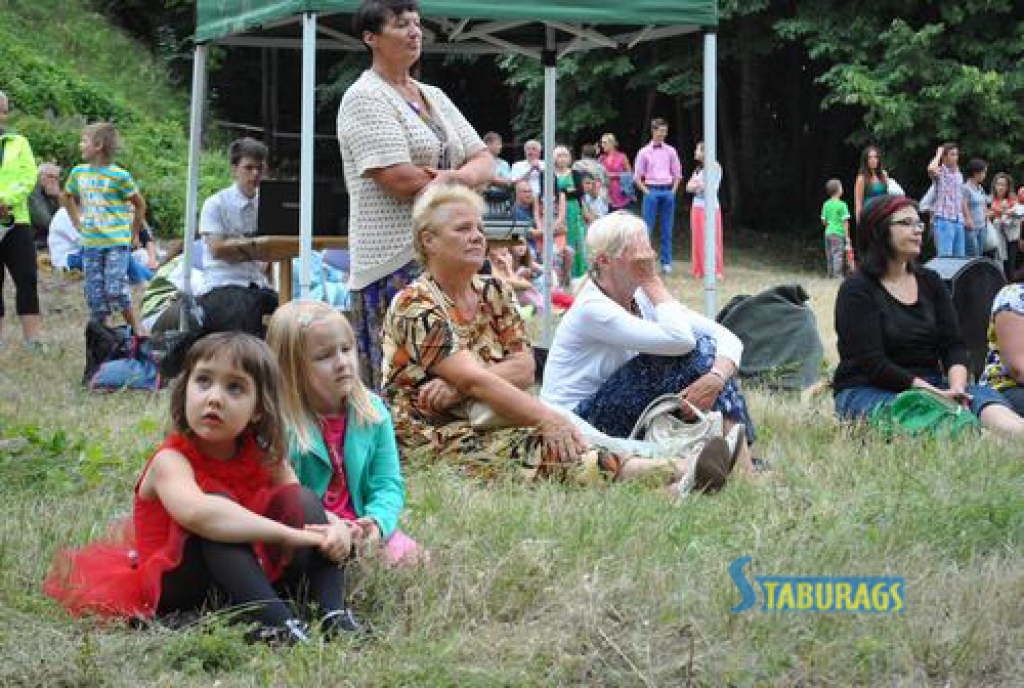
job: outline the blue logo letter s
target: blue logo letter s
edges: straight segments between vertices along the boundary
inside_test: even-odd
[[[748,555],[735,559],[728,567],[729,574],[741,595],[742,598],[739,604],[731,608],[730,612],[737,613],[745,611],[753,607],[756,603],[756,594],[753,588],[743,574],[744,567],[751,561],[751,557]]]

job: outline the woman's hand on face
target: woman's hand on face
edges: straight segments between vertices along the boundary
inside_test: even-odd
[[[636,255],[631,264],[631,268],[632,276],[638,284],[642,285],[652,280],[657,278],[656,262],[657,256],[653,249],[648,245],[646,245],[637,251]]]
[[[429,416],[436,416],[451,408],[463,400],[463,395],[453,386],[441,378],[435,378],[423,384],[420,388],[417,400],[417,405],[422,412]]]
[[[680,392],[679,396],[681,400],[688,402],[702,411],[706,412],[710,410],[724,387],[724,381],[716,375],[708,373],[696,379],[696,380]],[[696,416],[685,402],[681,409],[681,414],[686,418],[692,418]]]
[[[542,420],[538,425],[543,443],[543,452],[547,461],[554,463],[570,463],[574,461],[586,450],[588,446],[578,429],[566,417],[552,411],[551,415]]]

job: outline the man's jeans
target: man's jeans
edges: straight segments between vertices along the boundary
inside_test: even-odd
[[[935,217],[933,221],[934,237],[938,257],[956,257],[961,258],[965,257],[965,234],[963,222],[939,217]]]
[[[648,193],[644,195],[642,203],[642,215],[653,243],[653,236],[656,218],[660,218],[659,260],[661,264],[670,266],[672,262],[672,237],[674,217],[675,196],[672,191],[671,185],[648,185]]]
[[[965,229],[965,251],[966,257],[978,257],[984,255],[984,236],[983,232],[976,229]]]

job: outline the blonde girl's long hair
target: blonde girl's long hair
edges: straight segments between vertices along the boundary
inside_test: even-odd
[[[267,343],[277,360],[281,373],[281,411],[286,425],[294,430],[299,450],[305,452],[312,448],[312,429],[318,427],[318,418],[313,408],[307,388],[309,376],[309,356],[306,350],[308,330],[315,324],[329,322],[338,324],[356,347],[354,333],[345,316],[321,301],[297,300],[284,304],[277,309],[270,320],[267,333]],[[356,423],[362,425],[374,424],[381,420],[380,414],[373,406],[370,393],[356,374],[345,405],[352,410]]]

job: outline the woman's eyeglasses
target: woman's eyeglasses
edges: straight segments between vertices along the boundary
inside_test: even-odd
[[[907,218],[907,219],[891,221],[890,225],[898,225],[913,229],[915,228],[923,232],[925,226],[924,222],[919,219],[913,219]]]

